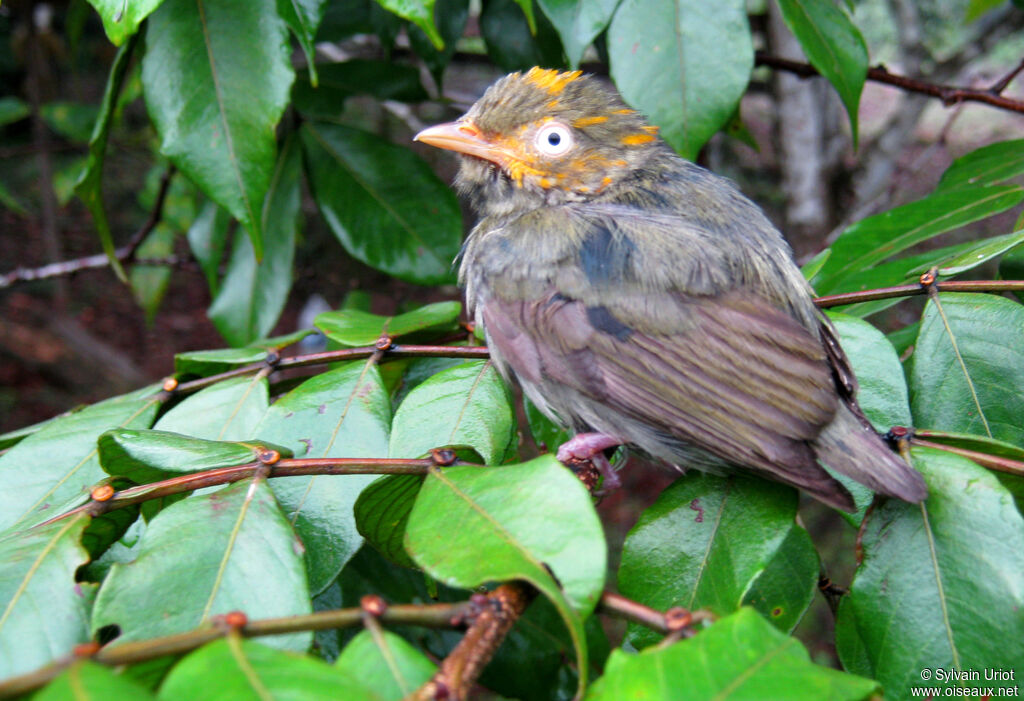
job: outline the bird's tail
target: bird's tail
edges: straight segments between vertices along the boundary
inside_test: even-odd
[[[826,427],[815,442],[817,457],[828,466],[879,493],[915,503],[924,500],[928,494],[927,487],[921,475],[888,447],[857,409],[843,405],[832,422]]]

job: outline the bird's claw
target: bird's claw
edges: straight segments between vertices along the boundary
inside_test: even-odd
[[[595,468],[603,479],[602,492],[613,491],[621,486],[621,480],[605,455],[603,451],[609,448],[621,445],[622,441],[610,435],[599,433],[582,433],[576,435],[560,446],[556,454],[557,459],[575,471],[589,463]],[[589,489],[594,486],[585,476],[580,476]]]

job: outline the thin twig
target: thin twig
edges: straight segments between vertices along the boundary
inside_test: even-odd
[[[928,294],[928,288],[917,283],[817,297],[814,301],[819,308],[828,308],[850,304],[884,299]],[[1024,280],[980,280],[976,281],[946,281],[933,283],[938,292],[991,292],[1024,291]]]
[[[867,69],[867,80],[890,85],[907,92],[922,94],[940,99],[944,105],[949,106],[965,102],[977,102],[1013,112],[1024,113],[1024,101],[1004,97],[1000,94],[1005,85],[1000,86],[1002,81],[991,88],[979,89],[939,85],[889,72],[883,65]],[[802,77],[820,76],[818,70],[808,63],[773,56],[758,51],[754,59],[756,64],[790,72]],[[1008,77],[1012,80],[1014,74]]]

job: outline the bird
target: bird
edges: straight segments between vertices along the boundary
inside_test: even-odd
[[[620,483],[604,452],[623,444],[684,471],[695,468],[719,474],[746,472],[791,485],[840,510],[856,510],[850,492],[823,464],[881,494],[916,503],[927,497],[925,481],[877,433],[856,404],[857,380],[829,320],[815,305],[812,293],[779,229],[729,181],[679,156],[652,125],[601,78],[581,73],[536,67],[499,78],[460,119],[422,129],[414,139],[459,155],[455,186],[479,217],[463,245],[459,274],[469,314],[484,330],[494,363],[506,378],[514,378],[537,408],[576,434],[556,454],[561,461],[594,459],[609,487]]]

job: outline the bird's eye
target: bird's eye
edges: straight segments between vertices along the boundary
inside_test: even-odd
[[[536,148],[545,156],[555,157],[563,155],[573,147],[574,141],[570,128],[557,122],[552,122],[545,125],[538,130],[535,139]]]

